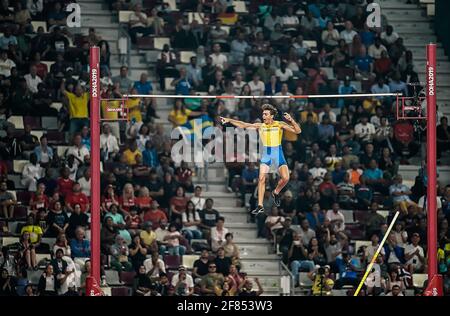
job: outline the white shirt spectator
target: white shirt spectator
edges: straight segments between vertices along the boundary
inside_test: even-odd
[[[203,210],[205,202],[205,198],[200,197],[192,196],[190,200],[191,201],[194,203],[196,211],[197,210]]]
[[[424,203],[429,203],[425,201],[425,196],[423,196],[419,199],[418,204],[419,208],[425,209],[425,214],[426,212],[426,204]],[[442,208],[442,204],[441,197],[437,196],[436,199],[436,203],[437,209],[441,209]]]
[[[81,192],[85,194],[88,197],[90,197],[90,190],[91,182],[91,178],[88,179],[90,180],[86,180],[86,179],[84,176],[79,179],[78,178],[78,183],[79,183],[81,188]]]
[[[375,44],[371,44],[373,45],[370,45],[368,51],[368,55],[375,59],[377,59],[381,58],[381,53],[384,51],[388,52],[387,51],[386,47],[383,45],[381,45],[377,48]]]
[[[129,16],[129,22],[139,22],[137,23],[132,25],[131,28],[138,27],[146,27],[146,25],[141,22],[137,14],[133,11]],[[141,17],[146,20],[147,20],[147,16],[145,13],[141,12],[140,13]]]
[[[398,33],[394,32],[393,31],[391,35],[389,35],[385,32],[382,32],[380,36],[381,40],[385,41],[386,42],[389,44],[393,44],[399,37]]]
[[[166,273],[166,269],[164,261],[161,259],[157,259],[156,266],[151,275],[152,276],[156,277],[159,276],[159,273],[162,272]],[[153,268],[153,263],[151,258],[147,259],[146,259],[143,264],[146,270],[146,274],[147,273]]]
[[[66,157],[69,157],[70,155],[74,155],[76,159],[75,160],[74,165],[78,166],[80,164],[80,160],[81,162],[85,162],[85,157],[88,156],[89,158],[90,154],[90,153],[86,146],[83,145],[81,148],[76,147],[78,146],[73,146],[68,149],[66,155]]]
[[[318,167],[314,167],[310,169],[309,170],[309,171],[315,180],[317,177],[320,181],[319,185],[322,181],[324,176],[327,172],[327,169],[321,167],[317,168]]]
[[[340,37],[342,40],[343,38],[346,43],[347,44],[351,44],[355,35],[357,35],[357,32],[353,30],[350,31],[344,30],[342,32],[341,30]]]
[[[233,82],[232,80],[233,90],[235,95],[240,95],[242,91],[243,86],[247,83],[243,81],[241,81],[238,83],[235,79]]]
[[[375,129],[374,125],[371,123],[366,123],[365,125],[361,123],[357,123],[355,127],[355,133],[357,137],[361,138],[362,141],[371,141],[373,136],[375,133],[376,132]]]
[[[321,113],[320,111],[318,118],[319,116],[319,122],[322,122],[323,117],[325,114],[328,115],[329,118],[332,123],[336,123],[336,115],[335,113],[331,111],[327,113],[326,114],[323,110]]]
[[[13,60],[6,58],[8,59],[4,60],[0,59],[0,75],[7,77],[10,77],[11,73],[11,69],[14,67],[16,67],[16,65]]]
[[[212,229],[211,227],[211,247],[214,252],[216,252],[220,246],[221,247],[225,244],[226,238],[225,240],[225,236],[229,231],[227,228],[223,227],[222,231],[218,232],[217,227],[213,227]]]
[[[282,25],[286,26],[287,25],[294,25],[298,26],[300,23],[300,22],[297,16],[294,15],[290,16],[286,16],[288,15],[284,16],[283,15],[282,22],[283,20]],[[286,31],[294,31],[296,30],[295,27],[291,27],[293,26],[285,28],[283,29]]]
[[[275,74],[278,78],[279,76],[280,82],[285,82],[289,80],[293,75],[292,69],[286,68],[284,73],[279,69],[278,68],[275,72]]]
[[[100,146],[102,150],[108,153],[117,153],[121,150],[120,149],[118,145],[117,139],[114,135],[110,134],[107,135],[103,133],[100,136]]]
[[[26,164],[25,164],[23,169],[22,172],[22,177],[21,181],[22,185],[27,186],[28,190],[28,191],[35,192],[37,188],[37,180],[44,176],[44,169],[40,166],[39,162],[35,165],[30,162]]]
[[[328,210],[326,214],[326,218],[330,220],[330,222],[337,221],[337,220],[341,222],[334,223],[335,230],[336,232],[340,232],[345,230],[345,218],[343,214],[339,210],[336,214],[333,210]]]
[[[26,74],[24,77],[26,81],[28,89],[33,93],[37,93],[38,91],[38,84],[42,82],[41,78],[39,76],[35,75],[34,77],[30,74]]]
[[[212,65],[214,66],[218,66],[224,69],[224,67],[228,60],[225,54],[219,53],[221,54],[211,54],[210,56],[212,59]]]
[[[308,246],[310,242],[311,239],[316,237],[316,235],[315,231],[310,228],[309,227],[307,231],[305,231],[302,229],[298,230],[300,231],[298,232],[301,238],[303,245]]]
[[[423,257],[425,256],[423,248],[419,245],[415,246],[411,243],[411,244],[406,245],[405,250],[405,256],[413,253],[417,250],[419,251],[419,255]],[[406,264],[410,264],[413,265],[414,269],[415,270],[419,270],[423,265],[421,261],[419,260],[419,256],[416,254],[410,258],[406,263]]]
[[[285,219],[283,216],[268,216],[265,221],[266,224],[275,224],[269,228],[272,231],[278,229],[282,229],[283,227],[282,223],[286,220]]]
[[[181,217],[182,223],[186,223],[190,222],[201,221],[198,211],[195,211],[193,217],[191,212],[190,214],[189,212],[189,217],[186,212],[183,212]],[[184,226],[183,229],[186,230],[196,230],[199,228],[195,225],[187,226],[182,225]]]
[[[322,31],[321,37],[324,44],[331,46],[337,46],[340,37],[338,31],[335,29],[334,28],[331,32],[327,30]]]
[[[184,282],[187,286],[189,288],[193,288],[194,286],[194,284],[192,276],[190,274],[186,273],[186,278]],[[174,275],[173,276],[171,282],[172,286],[176,286],[179,280],[179,273],[178,273]]]
[[[365,250],[365,254],[367,261],[371,261],[378,248],[379,245],[374,246],[372,245],[368,245]],[[385,255],[385,251],[384,248],[381,248],[380,254],[384,256]]]
[[[248,84],[251,90],[251,94],[255,96],[260,96],[264,95],[265,87],[264,83],[262,81],[258,81],[256,84],[253,80],[248,83]]]
[[[32,16],[40,13],[43,11],[43,0],[28,0],[27,3],[27,8]]]

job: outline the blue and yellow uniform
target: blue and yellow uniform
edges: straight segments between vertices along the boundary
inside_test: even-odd
[[[280,121],[273,121],[272,125],[263,123],[259,129],[259,134],[262,141],[263,147],[263,152],[262,157],[260,162],[269,166],[279,167],[283,165],[287,165],[283,152],[281,142],[282,144],[283,130]]]

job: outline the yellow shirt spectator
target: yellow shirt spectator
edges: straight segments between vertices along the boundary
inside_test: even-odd
[[[300,114],[300,120],[303,124],[304,123],[307,121],[307,116],[309,112],[307,111],[302,111]],[[317,113],[313,112],[312,111],[313,119],[313,123],[317,123],[316,124],[319,122]]]
[[[66,92],[66,95],[68,99],[69,103],[69,110],[70,118],[88,118],[88,103],[89,97],[88,93],[84,92],[80,97],[76,96],[75,94],[70,92]]]
[[[156,234],[153,230],[149,233],[145,230],[141,232],[140,235],[141,240],[143,241],[145,245],[150,246],[151,246],[156,239]]]
[[[125,104],[128,109],[129,120],[131,120],[134,118],[136,122],[142,122],[142,115],[140,106],[141,100],[138,98],[132,98],[127,100],[126,100]]]
[[[170,119],[172,123],[177,124],[174,126],[179,126],[185,124],[188,120],[188,118],[192,111],[188,109],[185,109],[184,113],[180,110],[171,110],[171,112],[169,114],[169,119]]]
[[[30,235],[30,240],[33,245],[39,241],[39,236],[43,236],[43,232],[40,226],[34,225],[28,225],[21,228],[21,236],[24,232],[28,232]]]
[[[133,151],[130,149],[126,149],[123,153],[124,156],[127,164],[131,166],[136,165],[136,158],[137,156],[141,156],[142,158],[142,153],[137,149]]]

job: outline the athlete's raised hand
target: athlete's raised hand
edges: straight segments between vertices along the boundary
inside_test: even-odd
[[[289,113],[286,112],[283,114],[284,120],[285,118],[288,122],[292,122],[293,120],[293,119]]]
[[[220,120],[222,124],[225,124],[229,122],[230,120],[230,118],[220,117]]]

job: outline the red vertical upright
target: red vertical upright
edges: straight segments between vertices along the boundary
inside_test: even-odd
[[[427,174],[428,178],[427,193],[427,202],[428,244],[428,286],[425,295],[436,296],[442,296],[442,280],[438,274],[437,249],[437,207],[436,198],[437,194],[436,190],[437,178],[436,149],[436,60],[436,44],[428,44],[426,52],[427,59],[426,76],[427,124]]]
[[[90,123],[91,145],[91,264],[92,270],[91,275],[96,282],[100,282],[100,267],[101,263],[100,252],[100,94],[100,86],[99,47],[90,47]]]

